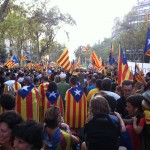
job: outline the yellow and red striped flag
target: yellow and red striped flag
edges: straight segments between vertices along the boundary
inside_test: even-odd
[[[134,75],[135,79],[139,82],[145,82],[143,75],[142,77],[142,72],[138,65],[139,64],[135,64],[135,70]]]
[[[70,73],[71,73],[71,64],[69,58],[69,52],[67,48],[63,51],[63,53],[62,54],[57,61],[57,62],[62,68]]]
[[[24,120],[33,119],[38,122],[39,122],[39,94],[37,89],[33,87],[31,90],[31,91],[28,92],[26,96],[25,94],[25,96],[21,94],[21,90],[22,91],[24,87],[18,91],[16,97],[16,108],[17,112],[21,115]]]
[[[118,85],[122,85],[122,82],[125,80],[133,80],[132,74],[129,67],[125,56],[122,49],[121,50],[119,45],[119,49],[118,62],[118,72],[117,70],[118,74],[117,76],[118,80]]]
[[[98,71],[102,71],[103,70],[102,61],[103,60],[99,60],[97,55],[96,55],[95,51],[93,51],[90,56],[90,60],[94,68]]]
[[[3,65],[6,66],[9,68],[13,68],[16,64],[20,63],[19,62],[16,56],[14,55]]]
[[[84,127],[85,123],[86,123],[87,115],[87,102],[86,97],[84,93],[81,88],[82,87],[77,87],[73,88],[69,88],[71,89],[67,90],[65,100],[65,123],[66,123],[70,126],[68,127],[75,128],[80,128]]]
[[[28,60],[27,56],[21,56],[20,61],[23,61]]]

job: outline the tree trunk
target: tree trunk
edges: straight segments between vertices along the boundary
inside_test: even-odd
[[[7,7],[10,0],[5,0],[1,6],[0,11],[0,18],[3,19],[3,16],[5,12]]]
[[[39,36],[37,31],[36,33],[36,39],[37,43],[36,41],[37,53],[37,59],[39,62],[41,58],[40,54],[39,45]]]

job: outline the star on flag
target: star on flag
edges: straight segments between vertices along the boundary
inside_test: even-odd
[[[81,91],[77,89],[73,92],[75,92],[75,96],[78,95],[80,96],[80,93]]]
[[[53,91],[54,92],[50,93],[49,97],[53,97],[52,96],[56,98],[56,93]]]

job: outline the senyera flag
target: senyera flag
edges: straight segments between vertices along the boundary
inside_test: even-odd
[[[57,61],[57,62],[62,68],[70,73],[71,73],[71,63],[69,59],[69,52],[67,48],[65,48],[65,49]]]

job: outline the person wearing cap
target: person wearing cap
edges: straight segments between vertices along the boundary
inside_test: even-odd
[[[24,83],[25,87],[24,85],[20,90],[19,89],[16,95],[16,111],[21,115],[24,120],[33,119],[36,121],[39,121],[39,95],[38,91],[34,86],[32,78],[29,76],[25,76],[24,79]]]
[[[40,121],[42,121],[44,114],[44,105],[47,100],[46,95],[46,94],[49,84],[48,80],[48,76],[47,75],[43,75],[41,81],[42,82],[39,86],[38,88],[40,95]]]
[[[59,75],[61,80],[58,84],[57,82],[58,92],[59,92],[61,97],[63,101],[64,104],[66,102],[64,102],[66,91],[70,88],[69,84],[66,83],[66,74],[64,73],[62,73]]]

